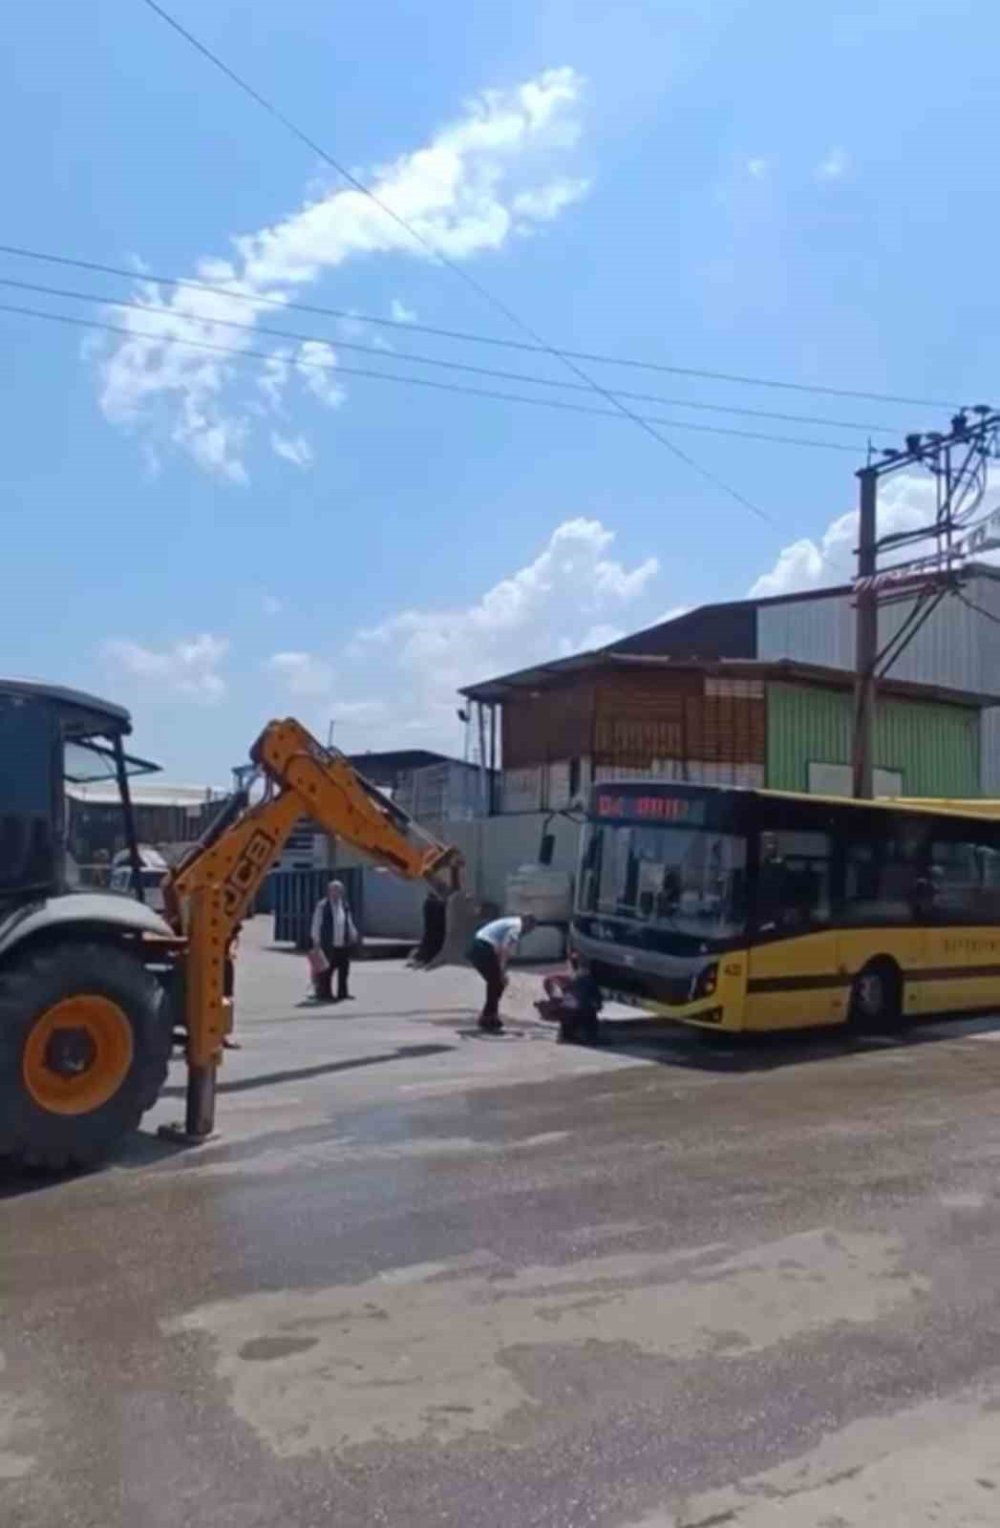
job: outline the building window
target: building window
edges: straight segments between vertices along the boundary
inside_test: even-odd
[[[853,794],[853,771],[850,764],[818,761],[809,761],[807,765],[807,791],[813,794],[850,798]],[[897,797],[903,795],[903,775],[901,770],[876,768],[873,777],[874,796],[879,797]]]

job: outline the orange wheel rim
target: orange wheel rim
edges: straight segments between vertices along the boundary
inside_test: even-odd
[[[36,1105],[53,1114],[76,1115],[92,1112],[108,1102],[122,1086],[131,1067],[134,1048],[132,1030],[126,1014],[112,999],[90,994],[68,997],[37,1015],[24,1046],[22,1069],[25,1088]]]

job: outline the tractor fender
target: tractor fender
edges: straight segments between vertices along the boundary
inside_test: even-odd
[[[0,921],[0,960],[5,959],[13,950],[52,928],[68,929],[76,924],[92,933],[97,927],[132,935],[145,933],[170,938],[175,937],[174,932],[159,913],[134,899],[121,895],[97,892],[71,892],[21,907]]]

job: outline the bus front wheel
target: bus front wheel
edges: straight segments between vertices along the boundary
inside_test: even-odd
[[[897,1028],[902,1019],[902,978],[898,967],[888,958],[872,960],[857,974],[852,985],[848,1019],[849,1025],[856,1030]]]

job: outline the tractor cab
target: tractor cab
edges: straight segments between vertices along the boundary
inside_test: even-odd
[[[126,755],[122,740],[131,733],[131,717],[124,708],[69,688],[26,681],[0,679],[0,915],[19,905],[60,895],[75,888],[78,877],[73,873],[67,853],[67,790],[97,779],[115,779],[122,808],[121,834],[136,872],[135,884],[141,894],[141,864],[128,786],[129,774],[153,772],[159,766]]]

